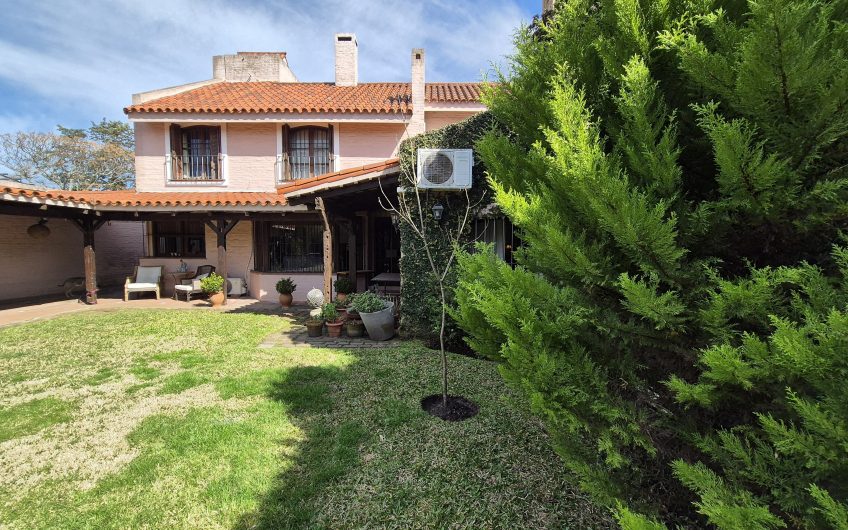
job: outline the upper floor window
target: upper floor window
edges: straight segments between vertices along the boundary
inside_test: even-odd
[[[283,128],[283,156],[280,179],[286,181],[306,178],[327,173],[333,171],[333,126],[325,127],[312,126],[296,127],[290,127],[286,124]]]
[[[173,123],[170,128],[171,156],[170,179],[178,181],[216,181],[223,180],[221,146],[221,128],[217,126],[197,126],[183,127]]]

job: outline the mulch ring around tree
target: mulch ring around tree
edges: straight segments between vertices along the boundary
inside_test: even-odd
[[[470,418],[478,414],[479,408],[477,404],[461,396],[448,395],[446,406],[443,403],[443,398],[442,394],[435,394],[426,397],[421,400],[421,406],[423,410],[432,415],[447,421],[462,421]]]

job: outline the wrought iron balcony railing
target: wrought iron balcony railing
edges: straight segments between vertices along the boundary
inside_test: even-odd
[[[331,152],[330,154],[318,156],[304,156],[283,154],[277,156],[275,167],[275,173],[278,184],[307,178],[332,172],[334,169],[334,161],[335,157]]]
[[[217,155],[169,155],[167,160],[168,174],[169,181],[184,181],[188,182],[205,181],[223,181],[223,155],[219,154]]]

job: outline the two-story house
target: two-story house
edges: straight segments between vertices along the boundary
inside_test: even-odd
[[[399,240],[390,218],[377,204],[381,183],[391,194],[398,170],[396,156],[400,142],[407,137],[454,123],[483,110],[479,83],[426,83],[425,50],[412,49],[409,82],[359,82],[358,43],[354,34],[335,34],[335,82],[299,82],[283,52],[243,52],[213,58],[212,79],[136,94],[125,111],[134,126],[136,141],[136,190],[111,192],[52,192],[52,198],[7,188],[1,198],[46,208],[51,214],[77,217],[133,223],[140,228],[141,264],[163,265],[166,272],[176,271],[183,261],[191,267],[210,263],[230,277],[244,279],[252,298],[274,300],[276,280],[290,275],[298,285],[295,300],[303,300],[308,289],[327,287],[336,272],[351,275],[363,289],[376,274],[398,272]],[[328,199],[315,200],[310,193],[319,188]],[[88,236],[93,241],[95,227],[92,223]]]

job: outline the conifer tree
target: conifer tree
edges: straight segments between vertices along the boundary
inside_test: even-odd
[[[568,0],[559,2],[553,16],[519,32],[510,68],[487,94],[488,107],[509,133],[493,131],[478,144],[498,204],[519,229],[524,243],[515,270],[485,252],[462,255],[454,316],[475,350],[500,361],[504,379],[527,395],[531,406],[545,423],[557,452],[585,490],[614,509],[624,529],[708,525],[726,528],[848,528],[848,247],[843,236],[848,218],[848,1],[778,0],[726,1]]]

